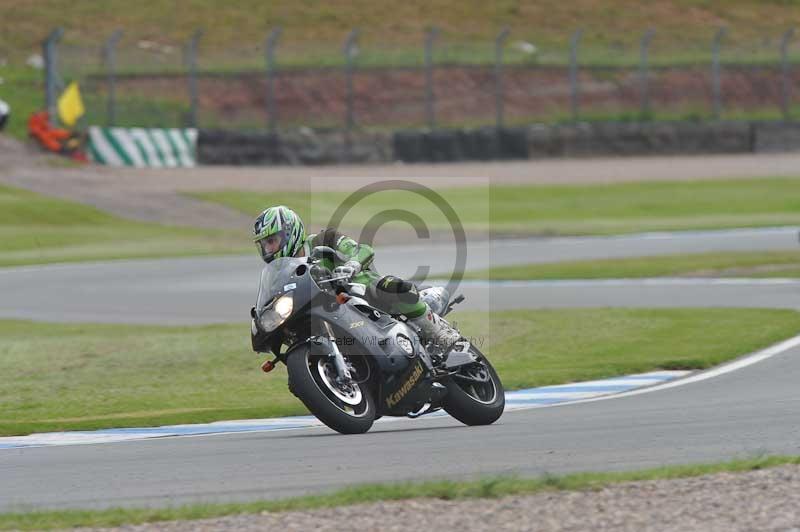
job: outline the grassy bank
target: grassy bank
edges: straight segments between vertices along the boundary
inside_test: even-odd
[[[66,28],[65,42],[81,46],[95,46],[120,27],[125,33],[123,44],[130,46],[142,39],[173,47],[164,56],[180,56],[179,46],[198,28],[206,29],[200,53],[223,49],[240,50],[262,42],[270,27],[281,26],[284,31],[279,46],[290,51],[339,49],[349,29],[361,28],[362,56],[372,47],[380,47],[388,54],[414,48],[420,57],[423,30],[432,25],[443,30],[437,48],[476,41],[485,49],[484,61],[491,61],[491,44],[501,27],[511,27],[511,43],[518,39],[534,43],[545,56],[553,50],[565,56],[570,34],[579,27],[583,28],[582,54],[637,58],[636,44],[646,28],[656,27],[652,56],[707,52],[714,29],[723,25],[732,28],[725,40],[726,47],[739,48],[758,42],[757,47],[774,51],[783,28],[800,25],[800,12],[797,0],[730,0],[720,3],[691,0],[670,0],[632,5],[625,0],[608,0],[600,4],[587,0],[573,2],[500,0],[492,2],[441,0],[432,5],[421,0],[411,0],[400,5],[385,1],[359,1],[333,6],[318,1],[265,3],[252,0],[224,4],[213,0],[193,1],[190,10],[167,0],[152,0],[145,11],[123,0],[111,0],[100,5],[92,2],[76,3],[62,0],[28,3],[0,0],[0,18],[15,21],[0,38],[0,49],[19,53],[37,51],[44,36],[57,25]]]
[[[0,266],[115,259],[217,254],[251,251],[251,246],[244,231],[240,234],[232,231],[202,230],[128,221],[113,216],[91,207],[0,185]]]
[[[4,100],[11,108],[11,113],[3,133],[18,139],[27,139],[27,121],[31,114],[44,108],[44,88],[42,72],[25,66],[0,65],[0,77],[3,81],[0,85],[0,99]],[[0,160],[0,168],[2,165],[2,160]]]
[[[264,71],[263,41],[271,28],[280,27],[283,31],[276,50],[278,68],[341,67],[345,61],[342,49],[347,34],[356,27],[360,32],[357,60],[358,68],[384,67],[417,68],[423,64],[424,31],[433,25],[441,30],[433,50],[435,64],[492,64],[495,59],[495,39],[503,27],[512,29],[504,51],[504,63],[523,66],[554,65],[565,68],[569,61],[569,41],[576,28],[584,30],[578,55],[581,66],[624,66],[636,69],[640,61],[639,41],[648,27],[657,30],[649,54],[650,66],[710,66],[712,36],[718,27],[729,27],[721,49],[721,65],[779,65],[781,35],[788,27],[800,25],[800,10],[797,0],[731,0],[724,2],[677,0],[632,4],[624,0],[608,0],[600,4],[587,0],[573,2],[500,0],[495,2],[440,0],[433,5],[417,0],[396,4],[362,1],[333,6],[318,2],[260,2],[253,0],[225,4],[212,0],[193,1],[190,9],[166,0],[152,0],[145,11],[123,0],[78,3],[61,0],[22,3],[11,0],[0,0],[0,20],[14,20],[0,35],[0,96],[10,102],[14,113],[8,130],[17,138],[25,138],[25,122],[32,111],[43,107],[42,71],[24,67],[27,57],[41,53],[41,42],[54,27],[66,29],[59,54],[62,74],[67,80],[94,73],[102,80],[106,70],[101,58],[103,44],[115,30],[123,29],[123,37],[116,49],[116,67],[119,74],[172,74],[185,72],[183,50],[191,35],[199,28],[205,29],[199,47],[198,69],[207,73]],[[163,97],[128,98],[121,89],[118,95],[118,124],[144,126],[175,125],[184,123],[189,96],[165,89]],[[105,123],[105,95],[102,81],[94,97],[85,92],[89,121]],[[636,108],[614,112],[586,109],[584,120],[639,120]],[[782,118],[775,109],[726,110],[724,119]],[[709,108],[677,112],[680,118],[709,119]],[[560,116],[538,116],[529,118],[547,122],[573,119],[560,112]],[[242,118],[239,126],[263,127],[263,119]],[[790,45],[788,58],[793,65],[800,63],[800,50]],[[658,111],[648,119],[674,119],[676,113]],[[214,126],[218,118],[200,117],[205,126]]]
[[[283,365],[265,377],[258,368],[263,359],[250,351],[248,324],[182,327],[34,323],[22,321],[0,321],[0,396],[5,398],[0,409],[0,436],[48,431],[185,423],[304,414],[306,409],[288,392]],[[509,389],[577,381],[659,369],[704,369],[800,333],[800,313],[782,310],[692,309],[627,310],[623,309],[509,311],[493,313],[454,313],[455,323],[489,355]]]
[[[604,185],[573,185],[472,187],[440,190],[442,201],[454,209],[466,229],[501,234],[609,234],[659,230],[703,229],[800,224],[800,203],[795,194],[800,178],[765,178],[760,179],[721,181],[631,183]],[[127,221],[86,206],[0,185],[0,266],[128,258],[165,257],[251,252],[251,245],[245,231],[198,230]],[[254,216],[267,204],[283,203],[299,211],[309,231],[330,225],[335,209],[348,197],[342,193],[279,192],[268,194],[238,191],[191,194],[194,198],[220,203]],[[565,277],[584,274],[587,268],[598,268],[597,277],[624,268],[645,273],[711,267],[747,267],[762,264],[788,265],[797,259],[791,255],[763,254],[763,259],[753,255],[732,256],[724,255],[678,258],[659,267],[661,259],[621,265],[600,263],[596,266],[568,265],[546,266],[548,276]],[[340,225],[357,236],[367,223],[384,211],[405,210],[417,215],[429,229],[449,231],[451,226],[438,204],[406,191],[380,192],[356,204]],[[409,229],[405,222],[391,222],[386,225]],[[522,273],[505,273],[501,275],[526,275]]]
[[[615,278],[639,278],[672,276],[685,277],[800,277],[800,251],[775,252],[739,252],[711,253],[578,261],[498,267],[488,270],[466,273],[465,278],[472,279],[515,280],[592,279]]]
[[[595,490],[625,482],[678,479],[721,473],[738,473],[786,465],[800,465],[800,456],[769,456],[716,463],[666,467],[626,472],[596,473],[580,473],[560,476],[548,475],[532,478],[506,477],[491,477],[469,481],[453,481],[445,480],[411,483],[378,484],[355,486],[332,493],[279,500],[260,501],[247,503],[207,504],[158,509],[67,510],[0,514],[0,529],[32,530],[79,527],[114,527],[122,525],[165,521],[202,519],[239,514],[298,511],[383,501],[429,498],[448,500],[498,497],[556,491]]]
[[[608,234],[660,230],[706,229],[800,224],[800,203],[796,191],[800,183],[799,178],[764,178],[760,179],[678,182],[643,182],[593,185],[550,185],[471,187],[439,190],[445,202],[455,210],[465,227],[500,234]],[[267,204],[283,203],[297,210],[310,227],[326,227],[336,209],[349,195],[340,193],[277,192],[266,194],[231,190],[226,191],[192,194],[196,198],[220,203],[245,213],[255,215]],[[385,210],[406,209],[419,216],[429,228],[449,230],[450,224],[437,205],[408,191],[386,191],[375,194],[355,205],[343,222],[344,227],[361,227],[374,216]]]

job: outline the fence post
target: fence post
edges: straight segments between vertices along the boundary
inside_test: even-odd
[[[197,127],[198,97],[197,62],[197,51],[200,39],[201,39],[205,30],[199,29],[194,32],[185,49],[185,63],[188,71],[189,93],[190,98],[189,123],[189,127]]]
[[[570,64],[569,71],[571,112],[573,122],[579,121],[580,105],[580,89],[578,73],[578,47],[583,33],[583,29],[578,29],[573,34],[570,41]]]
[[[713,109],[713,117],[715,120],[719,119],[721,112],[721,73],[720,56],[721,42],[727,32],[726,27],[720,27],[715,34],[712,44],[712,87]]]
[[[269,133],[275,133],[277,126],[277,118],[275,110],[274,92],[275,74],[275,49],[279,38],[283,30],[279,27],[271,30],[265,42],[267,86],[266,106],[268,129]]]
[[[510,29],[507,26],[500,31],[495,40],[495,93],[496,115],[496,126],[498,129],[504,127],[504,100],[505,98],[503,80],[503,54],[505,43],[510,33]]]
[[[45,87],[45,104],[50,121],[55,123],[57,114],[56,104],[58,87],[63,84],[58,73],[57,45],[64,33],[63,28],[58,27],[51,31],[42,44],[44,63]]]
[[[433,83],[433,49],[435,41],[439,34],[439,28],[432,27],[427,30],[425,37],[425,49],[424,53],[425,69],[425,80],[426,84],[425,99],[426,116],[428,128],[432,130],[436,128],[435,105],[435,97]]]
[[[791,76],[791,70],[788,55],[788,45],[795,32],[795,28],[789,28],[784,34],[782,38],[780,48],[781,54],[782,76],[782,114],[785,121],[790,120],[791,98],[791,91],[792,87]]]
[[[640,58],[641,108],[641,115],[643,119],[649,115],[650,111],[650,96],[649,73],[649,50],[650,44],[655,34],[654,29],[647,29],[641,40]]]
[[[107,100],[107,111],[106,122],[109,127],[115,126],[116,121],[116,109],[115,92],[116,80],[115,75],[116,59],[115,50],[116,46],[123,34],[122,30],[115,30],[104,45],[103,53],[103,57],[106,68],[108,97]]]
[[[352,131],[354,127],[354,101],[353,78],[355,58],[357,54],[357,41],[359,34],[359,29],[353,29],[348,35],[344,45],[346,86],[346,118],[345,143],[345,160],[350,161],[352,157]]]

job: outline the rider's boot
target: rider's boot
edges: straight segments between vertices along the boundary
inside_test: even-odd
[[[423,342],[433,342],[434,345],[443,352],[448,350],[454,343],[461,339],[460,333],[447,322],[444,318],[433,312],[427,304],[425,313],[420,316],[409,321],[420,328]]]

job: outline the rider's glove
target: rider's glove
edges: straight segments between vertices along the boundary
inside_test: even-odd
[[[335,268],[333,272],[334,277],[347,277],[347,279],[350,279],[361,271],[361,265],[358,261],[352,260],[348,261],[342,265]]]

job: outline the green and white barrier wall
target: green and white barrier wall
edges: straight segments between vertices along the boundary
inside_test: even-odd
[[[199,129],[89,128],[89,154],[98,163],[120,166],[155,167],[189,167],[197,165],[307,165],[350,163],[480,161],[504,159],[537,159],[550,157],[727,153],[754,153],[788,151],[800,151],[800,122],[651,122],[647,123],[589,123],[500,128],[481,128],[456,130],[376,132],[355,131],[349,142],[341,131],[288,130],[276,133]]]
[[[93,161],[111,166],[154,167],[192,167],[196,165],[197,142],[198,134],[197,129],[125,128],[107,128],[94,126],[89,128],[88,151]]]

